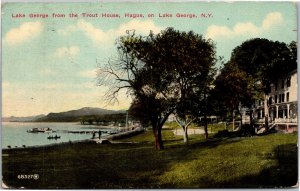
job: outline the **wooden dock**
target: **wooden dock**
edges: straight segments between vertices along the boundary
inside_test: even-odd
[[[89,134],[98,133],[99,131],[100,130],[96,131],[95,130],[93,131],[76,131],[62,130],[56,130],[58,131],[54,131],[52,132],[61,133],[66,133],[81,134]],[[102,131],[101,129],[101,133],[111,134],[113,132],[109,131]]]

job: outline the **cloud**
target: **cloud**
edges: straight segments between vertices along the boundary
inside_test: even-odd
[[[5,89],[10,87],[10,83],[5,81],[3,81],[2,84],[2,88]]]
[[[65,57],[72,58],[78,54],[79,54],[80,50],[81,49],[77,46],[72,46],[68,47],[61,47],[56,49],[55,53],[54,53],[56,57],[61,58]]]
[[[64,28],[65,29],[60,29],[58,30],[58,34],[66,36],[67,35],[70,33],[71,33],[77,30],[76,26],[72,25],[70,25]]]
[[[77,23],[77,25],[78,29],[79,29],[85,33],[85,35],[91,39],[96,43],[103,43],[109,40],[109,34],[106,33],[102,30],[95,27],[90,23],[85,21],[86,20],[79,20]]]
[[[238,36],[246,35],[255,36],[269,30],[273,27],[279,26],[283,24],[284,21],[281,13],[277,12],[273,12],[266,15],[266,16],[262,22],[262,26],[257,26],[250,22],[240,23],[235,24],[232,29],[226,26],[213,25],[209,26],[205,35],[208,38],[214,39],[223,38],[235,38]]]
[[[93,89],[95,88],[96,84],[93,82],[73,83],[62,83],[56,82],[58,83],[50,82],[35,82],[37,83],[29,82],[15,82],[13,83],[5,81],[2,84],[2,88],[7,92],[12,92],[18,90],[24,90],[24,93],[26,93],[25,89],[26,90],[28,90],[36,92],[42,92],[51,90],[51,91],[55,89],[58,92],[62,93],[66,93],[67,92],[66,90],[70,91],[68,92],[77,91],[82,92],[82,90]]]
[[[43,30],[43,24],[40,22],[23,22],[18,28],[14,28],[12,29],[7,32],[4,38],[4,42],[11,46],[15,45],[20,44],[29,40],[30,39],[34,38],[40,34]]]
[[[33,83],[29,82],[25,83],[14,83],[2,82],[6,84],[3,88],[3,96],[2,94],[3,101],[2,112],[3,116],[26,116],[35,115],[43,113],[46,114],[50,112],[58,112],[67,111],[73,109],[78,109],[82,107],[98,107],[110,109],[121,109],[128,108],[130,105],[131,99],[127,97],[125,91],[121,91],[119,98],[120,103],[118,104],[107,106],[103,101],[103,97],[108,89],[108,87],[96,87],[94,83],[90,82],[86,83],[41,83],[43,82]]]
[[[97,69],[92,69],[94,70],[89,70],[80,72],[79,74],[81,77],[92,78],[96,78],[98,71]]]
[[[56,72],[51,69],[47,68],[43,68],[45,69],[40,70],[39,74],[40,72],[40,75],[47,76],[52,76],[56,74]]]
[[[155,25],[155,23],[151,20],[142,21],[138,20],[132,20],[126,23],[121,24],[117,29],[113,29],[106,31],[100,28],[95,27],[93,24],[82,19],[81,19],[75,24],[77,25],[70,25],[63,29],[58,29],[58,33],[62,35],[66,35],[76,31],[81,31],[90,39],[97,45],[102,44],[113,44],[114,41],[116,37],[121,35],[125,35],[127,30],[135,30],[136,34],[139,34],[148,35],[151,29],[154,33],[159,33],[162,29],[162,28]]]
[[[264,30],[268,30],[270,28],[274,26],[278,26],[282,24],[284,20],[283,19],[282,14],[278,12],[272,12],[274,13],[269,13],[266,17],[263,22],[262,27]]]

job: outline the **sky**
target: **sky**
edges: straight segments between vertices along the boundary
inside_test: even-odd
[[[109,109],[128,109],[132,100],[125,92],[121,92],[118,103],[112,105],[104,102],[104,95],[108,88],[104,86],[97,86],[96,70],[98,66],[106,64],[108,60],[117,57],[115,41],[119,36],[126,34],[126,30],[135,30],[137,34],[148,35],[151,29],[156,34],[170,26],[181,31],[193,31],[215,41],[217,55],[229,60],[232,50],[246,40],[253,38],[266,38],[270,40],[288,43],[297,39],[297,11],[296,4],[289,2],[233,2],[229,3],[219,2],[157,2],[139,3],[130,2],[90,3],[8,3],[2,4],[2,116],[28,116],[66,111],[86,107],[99,107]],[[103,13],[120,14],[119,18],[83,17],[82,12],[99,16]],[[195,14],[198,18],[184,18],[176,17],[176,13],[185,14]],[[125,13],[134,14],[143,14],[144,18],[131,18],[125,17]],[[43,15],[48,14],[48,18],[31,18],[30,14]],[[168,13],[173,17],[164,18],[159,16]],[[78,14],[78,17],[69,17],[69,13]],[[53,17],[53,12],[56,16],[64,14],[66,17]],[[147,17],[152,13],[155,17]],[[19,17],[24,13],[25,17]],[[206,14],[206,18],[200,16]]]

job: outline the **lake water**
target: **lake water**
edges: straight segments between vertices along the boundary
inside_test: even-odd
[[[55,143],[59,143],[73,141],[88,139],[92,138],[92,134],[84,134],[64,133],[60,132],[42,133],[29,133],[26,131],[35,128],[49,128],[55,131],[59,130],[78,131],[94,131],[98,132],[100,130],[105,131],[109,130],[113,130],[113,128],[111,129],[106,128],[102,128],[98,126],[90,125],[82,125],[78,123],[32,123],[6,122],[2,122],[2,148],[8,148],[9,144],[13,148],[18,147],[22,147],[24,144],[27,148],[29,146],[46,145]],[[47,139],[47,137],[52,136],[56,136],[54,135],[60,136],[60,139]],[[108,134],[102,132],[101,137],[107,136]],[[98,137],[98,133],[96,133],[96,137]]]

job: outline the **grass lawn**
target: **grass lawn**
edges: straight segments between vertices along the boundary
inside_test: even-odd
[[[221,124],[208,124],[208,131],[210,132],[217,133],[218,131],[225,130],[225,124],[223,123],[219,123]],[[172,130],[171,129],[175,130],[173,129],[181,129],[181,127],[176,123],[178,122],[166,122],[164,126],[164,128]],[[187,128],[192,129],[198,129],[196,128],[204,129],[204,126],[199,126],[193,123]],[[228,125],[227,124],[227,128],[229,131],[232,130],[232,124]]]
[[[159,152],[154,149],[152,132],[148,131],[135,137],[124,139],[122,144],[105,144],[83,143],[63,145],[50,147],[13,150],[3,150],[3,179],[5,183],[16,188],[22,187],[29,188],[135,188],[231,188],[289,187],[295,185],[298,177],[297,152],[297,134],[272,134],[254,137],[216,138],[211,137],[207,142],[202,135],[191,135],[189,145],[184,145],[181,136],[174,136],[171,130],[163,130],[165,150]],[[25,175],[27,174],[39,174],[39,179],[18,179],[18,175]]]

